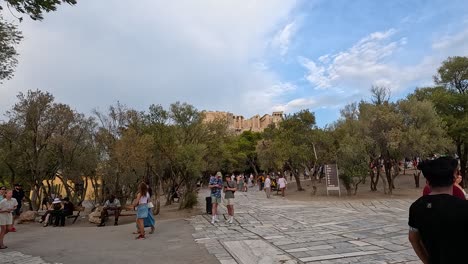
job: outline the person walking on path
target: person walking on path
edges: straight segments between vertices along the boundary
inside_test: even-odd
[[[424,264],[465,263],[466,259],[461,252],[464,252],[466,245],[465,241],[468,234],[468,201],[460,199],[452,195],[455,173],[459,162],[455,159],[447,157],[442,157],[434,160],[428,160],[421,162],[418,166],[429,183],[431,189],[431,193],[418,199],[410,206],[408,223],[409,227],[409,231],[408,238],[416,254]]]
[[[247,175],[243,175],[244,181],[244,187],[243,192],[247,192],[248,190],[248,179]]]
[[[279,188],[281,192],[281,195],[284,199],[285,195],[285,191],[287,183],[287,182],[284,176],[282,175],[280,175],[280,179],[279,177],[278,182]]]
[[[259,187],[259,191],[262,191],[264,187],[264,177],[265,176],[261,175],[260,176],[258,179]]]
[[[229,219],[227,220],[229,224],[233,224],[234,210],[234,194],[237,189],[236,186],[235,182],[231,181],[229,177],[226,177],[226,181],[223,186],[224,191],[225,195],[225,200],[226,206],[228,211]]]
[[[148,214],[147,218],[144,219],[144,228],[150,227],[151,229],[149,233],[149,234],[153,234],[155,230],[155,219],[153,215],[153,211],[154,205],[152,201],[151,202],[151,197],[153,197],[153,192],[151,188],[147,182],[149,196],[148,207]]]
[[[147,182],[149,198],[149,200],[147,204],[148,206],[148,215],[144,220],[144,228],[150,227],[151,229],[149,233],[149,234],[153,234],[155,230],[155,219],[153,215],[153,211],[154,205],[152,201],[151,200],[152,195],[153,197],[153,192],[151,188]],[[136,226],[137,230],[136,232],[133,232],[133,234],[139,234],[138,227],[138,225]]]
[[[271,190],[271,182],[270,175],[267,175],[265,180],[264,187],[264,188],[267,198],[270,198]]]
[[[241,193],[243,191],[244,183],[244,177],[241,173],[239,176],[238,174],[237,181],[237,191],[238,189]]]
[[[148,206],[149,196],[148,189],[147,185],[143,182],[139,184],[138,193],[136,198],[133,204],[134,207],[137,207],[137,217],[136,221],[138,228],[139,232],[139,236],[135,238],[138,239],[145,239],[144,220],[144,219],[148,217]]]
[[[12,226],[10,230],[10,232],[16,232],[16,229],[14,225],[14,220],[18,218],[20,218],[19,217],[21,213],[22,203],[25,197],[25,194],[21,184],[15,184],[13,192],[13,198],[16,199],[18,205],[17,206],[15,211],[14,212],[14,217]]]
[[[212,219],[211,223],[214,224],[215,222],[219,222],[218,216],[217,214],[218,204],[221,203],[221,190],[223,187],[222,175],[221,172],[217,172],[216,176],[211,178],[209,183],[209,187],[211,191],[212,212]]]
[[[254,186],[254,178],[252,174],[250,174],[250,176],[248,180],[249,189],[250,188]]]
[[[3,198],[0,202],[0,249],[5,249],[7,248],[4,243],[4,238],[7,233],[10,232],[11,228],[13,224],[13,217],[12,212],[16,209],[18,204],[16,199],[12,198],[13,192],[10,190],[6,190],[4,200]]]

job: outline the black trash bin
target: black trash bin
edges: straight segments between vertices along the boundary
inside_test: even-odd
[[[207,214],[212,214],[212,202],[211,197],[207,197],[205,198],[206,200],[206,210]]]

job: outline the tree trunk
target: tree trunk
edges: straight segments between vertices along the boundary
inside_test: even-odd
[[[256,164],[249,159],[249,163],[251,168],[253,169],[255,176],[259,175],[258,174],[257,167],[256,169]]]
[[[395,184],[394,186],[395,178],[400,175],[400,169],[399,164],[400,163],[396,162],[393,164],[393,168],[392,183],[392,189],[395,189]]]
[[[38,203],[37,199],[38,195],[37,194],[40,192],[40,185],[36,183],[32,186],[31,190],[36,194],[36,195],[31,196],[36,199],[29,199],[29,197],[27,197],[27,201],[28,199],[30,203],[30,207],[35,211],[37,211],[38,210],[40,205],[40,200]]]
[[[360,184],[364,182],[364,179],[361,179],[361,180],[357,182],[354,186],[354,195],[358,194],[357,193],[358,188],[359,184]]]
[[[383,174],[381,178],[382,180],[382,185],[384,190],[384,194],[387,194],[387,181],[385,176],[384,178]]]
[[[315,170],[315,164],[314,167],[312,169],[308,169],[310,168],[306,165],[304,165],[305,171],[307,171],[308,172],[312,187],[312,195],[315,195],[317,190],[316,184],[317,180],[313,175],[313,171]]]
[[[419,188],[420,186],[420,177],[421,173],[422,172],[418,171],[413,174],[414,176],[415,184],[416,188]]]
[[[385,175],[387,180],[389,191],[390,196],[392,194],[393,186],[393,178],[391,174],[391,171],[392,165],[390,160],[386,160],[384,168],[385,170]]]
[[[16,178],[16,174],[13,166],[12,166],[8,163],[5,164],[8,166],[8,167],[11,173],[10,178],[10,186],[14,186]]]
[[[371,191],[376,191],[375,177],[376,177],[373,167],[372,169],[371,167],[370,172],[370,187]]]
[[[377,185],[379,180],[380,172],[380,166],[379,161],[372,157],[370,159],[370,176],[371,180],[370,187],[373,192],[377,191]],[[374,170],[375,168],[375,172]]]
[[[300,178],[298,173],[296,173],[293,169],[293,172],[292,172],[296,182],[297,187],[297,191],[304,191],[303,187],[302,189]]]

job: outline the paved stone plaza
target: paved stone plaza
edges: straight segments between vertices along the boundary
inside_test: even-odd
[[[206,214],[194,217],[191,222],[197,232],[193,236],[198,243],[204,244],[209,252],[215,255],[222,264],[247,263],[317,263],[325,264],[338,263],[359,263],[366,264],[390,263],[413,264],[420,263],[410,246],[407,238],[408,228],[408,209],[413,200],[392,199],[372,201],[348,201],[333,199],[336,201],[296,202],[274,196],[270,199],[266,199],[265,193],[254,190],[246,193],[236,192],[235,215],[235,223],[230,225],[225,222],[223,215],[227,215],[226,206],[222,206],[220,211],[222,220],[214,225],[210,224],[211,216]],[[204,207],[204,198],[209,192],[203,190],[200,194],[200,200]]]

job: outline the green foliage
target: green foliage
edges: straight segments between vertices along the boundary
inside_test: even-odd
[[[339,176],[343,183],[349,195],[351,195],[353,189],[354,191],[354,196],[357,193],[358,185],[364,182],[368,176],[369,172],[368,158],[365,147],[361,142],[360,138],[354,136],[348,135],[342,139],[339,146],[337,163],[339,168]]]
[[[436,83],[444,86],[429,87],[418,89],[408,97],[420,101],[428,100],[432,102],[438,115],[442,118],[446,125],[447,132],[449,136],[454,143],[455,150],[460,160],[462,176],[466,185],[468,154],[468,133],[466,128],[468,127],[468,94],[467,90],[468,84],[468,57],[449,57],[438,70],[438,74],[435,78]]]
[[[268,171],[278,171],[289,170],[295,177],[298,191],[303,190],[299,178],[298,171],[311,170],[316,162],[313,147],[317,139],[314,135],[315,125],[315,117],[313,113],[308,110],[301,110],[299,112],[286,116],[277,129],[271,128],[266,130],[264,134],[264,140],[260,141],[257,146],[257,150],[258,156],[262,169]]]
[[[9,79],[13,78],[14,70],[18,62],[17,58],[18,54],[15,48],[19,43],[23,37],[21,32],[17,28],[17,26],[5,21],[0,16],[0,85],[2,80]]]
[[[43,13],[46,12],[56,11],[58,6],[65,3],[72,5],[74,5],[78,2],[75,0],[5,0],[8,6],[10,6],[17,10],[18,12],[29,15],[33,20],[43,20]]]
[[[258,169],[258,159],[256,150],[257,144],[262,138],[262,134],[257,132],[245,131],[238,136],[233,136],[230,141],[227,145],[227,148],[230,154],[230,158],[229,162],[231,166],[226,171],[234,170],[237,171],[246,171],[250,170],[256,174],[258,174],[257,167]]]
[[[434,76],[435,84],[444,85],[448,90],[463,94],[468,93],[468,57],[463,57],[458,56],[454,57],[450,57],[442,63],[442,66],[438,70],[438,75]]]
[[[181,204],[181,208],[188,209],[195,207],[198,203],[197,196],[197,194],[193,192],[192,192],[185,194],[185,196],[182,203]]]
[[[23,37],[21,31],[18,30],[17,26],[4,20],[2,14],[0,14],[0,85],[3,80],[7,80],[12,78],[17,64],[18,64],[16,46],[19,44]],[[34,20],[43,20],[43,12],[48,12],[55,11],[59,5],[66,3],[72,5],[76,4],[77,0],[5,0],[8,10],[11,7],[17,10],[18,12],[29,15]],[[2,5],[0,5],[0,11],[4,10],[3,9]],[[19,20],[21,23],[22,19],[20,16]]]
[[[7,114],[8,121],[0,125],[0,149],[3,154],[0,161],[9,169],[10,183],[21,182],[30,188],[35,194],[40,195],[39,191],[44,185],[44,180],[50,180],[56,177],[63,179],[68,196],[80,201],[84,198],[84,193],[79,192],[75,187],[83,183],[83,173],[92,178],[97,162],[97,158],[92,135],[94,127],[94,121],[72,110],[66,105],[55,103],[52,95],[38,90],[18,95],[18,101]],[[52,191],[51,186],[45,186],[48,193]],[[39,202],[36,195],[35,206]]]

